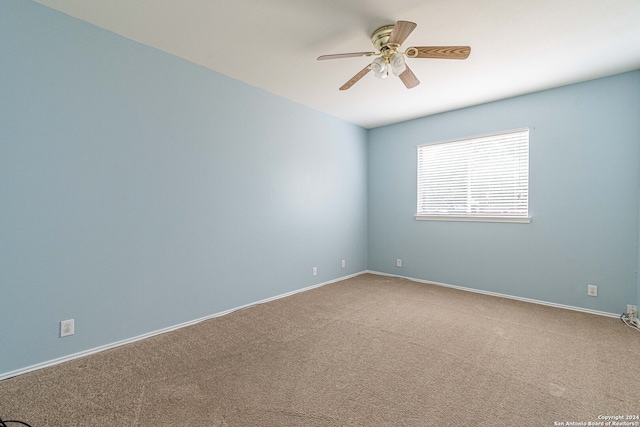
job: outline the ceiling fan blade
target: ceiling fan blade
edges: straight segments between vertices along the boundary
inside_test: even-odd
[[[419,46],[417,47],[411,47],[406,50],[406,55],[410,58],[429,58],[452,59],[465,59],[470,55],[471,47],[467,46]]]
[[[410,89],[420,84],[420,82],[415,75],[408,66],[407,66],[405,71],[399,75],[399,77],[407,88]]]
[[[415,28],[416,28],[417,24],[412,22],[406,21],[398,21],[394,27],[393,31],[389,37],[388,43],[393,44],[401,45],[408,37]]]
[[[336,59],[354,57],[362,57],[371,56],[377,54],[374,52],[355,52],[353,53],[333,54],[327,55],[323,55],[317,58],[317,60],[321,60]]]
[[[341,90],[346,90],[348,89],[356,83],[370,71],[371,71],[371,69],[370,65],[367,65],[366,67],[359,72],[342,86],[338,89]]]

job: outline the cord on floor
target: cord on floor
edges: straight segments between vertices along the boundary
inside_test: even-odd
[[[640,324],[637,318],[631,318],[631,316],[627,313],[622,313],[620,317],[621,321],[627,325],[628,326],[636,330],[640,331]]]
[[[32,426],[25,422],[16,420],[3,420],[0,416],[0,427],[10,427],[9,424],[20,424],[24,426],[31,427],[33,427]]]

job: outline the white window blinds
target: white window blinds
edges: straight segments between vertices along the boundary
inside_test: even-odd
[[[528,222],[529,129],[518,130],[451,141],[418,146],[417,219],[475,220]]]

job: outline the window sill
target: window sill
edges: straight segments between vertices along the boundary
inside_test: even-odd
[[[421,221],[448,221],[471,222],[492,222],[515,223],[530,223],[532,218],[528,217],[503,217],[481,216],[435,216],[419,215],[415,215],[415,219]]]

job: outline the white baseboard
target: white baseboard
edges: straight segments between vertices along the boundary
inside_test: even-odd
[[[470,292],[499,297],[537,304],[576,311],[610,317],[620,318],[620,314],[618,314],[601,311],[572,306],[544,301],[521,297],[465,287],[425,280],[410,277],[367,270],[366,273],[384,276],[402,278],[416,282],[428,284],[460,290]]]
[[[214,318],[222,316],[240,310],[290,296],[302,292],[344,280],[364,274],[366,270],[332,280],[282,294],[210,315],[190,321],[126,339],[58,358],[16,370],[4,373],[0,373],[0,380],[6,379],[28,373],[37,370],[53,366],[62,363],[94,354],[117,347],[189,326]]]
[[[619,314],[611,313],[527,298],[470,288],[442,283],[370,270],[359,272],[332,280],[296,290],[227,310],[176,325],[112,343],[40,363],[16,370],[0,374],[0,380],[6,379],[80,358],[141,340],[189,326],[217,317],[254,306],[287,297],[292,295],[368,273],[376,275],[401,278],[417,282],[487,295],[554,307],[604,316],[618,318]]]

